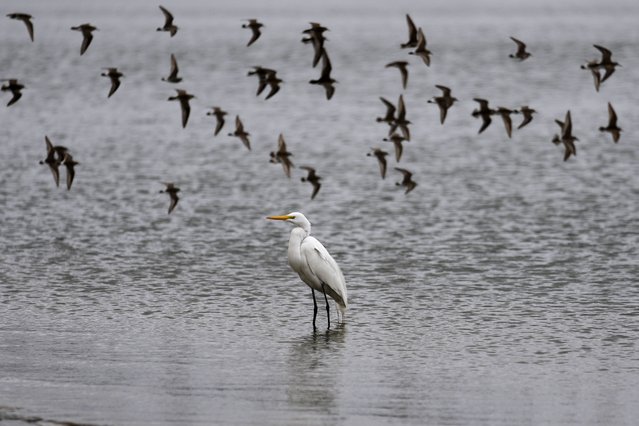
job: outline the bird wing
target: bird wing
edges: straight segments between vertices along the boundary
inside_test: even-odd
[[[236,133],[241,133],[244,131],[243,124],[239,116],[240,115],[236,116]]]
[[[33,24],[28,16],[21,19],[25,24],[27,28],[30,38],[33,43],[34,40],[34,29]]]
[[[248,140],[248,134],[244,132],[239,136],[245,146],[249,151],[251,150],[249,138]]]
[[[165,22],[164,26],[167,27],[171,26],[174,18],[173,16],[167,9],[160,5],[159,7],[163,13],[165,17]]]
[[[397,117],[398,121],[401,121],[405,119],[406,112],[405,105],[403,98],[403,95],[400,95],[398,100],[397,113]]]
[[[169,191],[170,200],[170,204],[168,210],[168,214],[169,214],[173,211],[177,204],[179,200],[179,198],[176,192],[175,191],[171,191],[170,193]]]
[[[598,50],[599,50],[602,55],[602,59],[601,62],[604,63],[612,62],[611,58],[612,52],[608,49],[602,46],[598,45],[592,45]]]
[[[512,121],[508,113],[503,113],[499,115],[501,115],[508,137],[511,138],[512,134]]]
[[[216,118],[217,118],[217,122],[214,134],[214,136],[218,134],[219,132],[223,127],[225,123],[225,121],[222,115],[217,115]]]
[[[330,100],[332,97],[335,91],[335,87],[330,83],[326,83],[324,86],[326,93],[327,100]]]
[[[532,121],[533,117],[531,113],[526,110],[523,109],[521,110],[524,116],[523,120],[517,128],[518,129],[520,129],[528,124]]]
[[[487,114],[483,114],[481,117],[483,122],[478,132],[478,134],[482,133],[491,123],[492,121],[491,117]]]
[[[285,140],[282,133],[280,133],[278,139],[278,153],[286,153],[287,149]]]
[[[82,30],[83,37],[83,41],[81,47],[81,55],[85,53],[85,52],[89,46],[93,38],[92,34],[90,31],[86,31]]]
[[[408,171],[407,169],[395,167],[395,170],[400,172],[403,174],[403,178],[404,182],[410,181],[410,180],[412,176],[412,172]]]
[[[325,49],[323,52],[323,68],[322,70],[320,79],[324,80],[325,79],[331,79],[330,75],[332,70],[332,67],[330,59]]]
[[[435,85],[435,87],[439,89],[443,92],[442,95],[442,96],[446,98],[450,97],[451,93],[451,89],[445,86],[439,85]]]
[[[311,195],[311,200],[313,200],[319,191],[321,187],[321,183],[320,183],[317,181],[312,181],[311,183],[313,186],[313,191]]]
[[[394,119],[396,108],[391,102],[386,99],[382,97],[380,97],[380,99],[385,105],[387,109],[386,117],[384,118],[389,119]]]
[[[598,92],[600,87],[601,81],[602,81],[601,76],[598,70],[599,69],[593,68],[590,69],[593,79],[596,91]]]
[[[610,102],[608,102],[608,103],[609,122],[608,127],[612,128],[613,127],[617,127],[617,115]]]
[[[387,168],[387,162],[383,151],[380,151],[376,152],[376,157],[377,157],[380,170],[380,172],[382,179],[385,179],[385,176]]]
[[[440,112],[440,120],[441,124],[444,124],[445,119],[447,115],[447,110],[448,108],[444,102],[444,98],[437,98],[437,102]]]
[[[176,78],[179,70],[177,62],[174,54],[171,54],[171,66],[170,73],[168,79],[171,80]]]
[[[606,65],[604,66],[605,72],[602,78],[601,79],[601,83],[602,83],[606,80],[614,73],[616,68],[615,67],[614,65]]]
[[[342,272],[338,265],[323,245],[317,239],[312,236],[308,236],[303,241],[301,245],[301,253],[307,264],[310,271],[324,284],[325,292],[339,304],[342,308],[346,308],[347,304],[347,294],[345,280]]]
[[[249,25],[252,31],[252,36],[247,45],[247,47],[254,43],[259,37],[260,37],[261,33],[258,26],[256,25]]]
[[[568,110],[565,117],[564,124],[562,128],[562,139],[570,138],[572,135],[572,126],[571,115],[570,110]]]
[[[526,45],[526,44],[519,40],[511,36],[510,39],[516,43],[517,45],[517,54],[520,54],[525,53]]]
[[[120,85],[120,81],[118,76],[114,74],[110,73],[109,75],[111,82],[111,87],[109,92],[108,97],[111,97],[119,87]]]
[[[408,31],[408,36],[409,40],[407,44],[409,45],[417,42],[417,30],[415,25],[411,18],[407,13],[406,15],[406,19]]]
[[[182,115],[182,124],[183,128],[186,127],[190,113],[190,107],[188,99],[180,98],[180,102]]]

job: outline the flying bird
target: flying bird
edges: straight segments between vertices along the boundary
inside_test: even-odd
[[[390,126],[392,126],[396,119],[395,116],[396,109],[395,105],[386,99],[382,97],[378,98],[383,102],[386,107],[386,112],[384,117],[377,117],[376,120],[378,122],[386,122]]]
[[[120,86],[120,79],[124,75],[116,69],[118,68],[105,68],[106,72],[101,74],[101,76],[109,77],[111,81],[111,86],[110,90],[108,94],[108,98],[110,98]]]
[[[579,140],[578,138],[572,135],[572,125],[571,114],[569,109],[566,114],[564,122],[557,120],[554,121],[561,127],[561,135],[555,135],[553,139],[553,143],[558,144],[562,143],[564,146],[564,162],[572,155],[576,156],[576,148],[574,142]]]
[[[190,99],[194,98],[195,96],[186,92],[185,90],[179,89],[175,89],[178,95],[167,98],[169,101],[173,101],[178,100],[180,103],[182,115],[182,127],[185,128],[188,121],[189,116],[190,112],[190,105],[189,103]]]
[[[337,263],[322,244],[311,235],[311,224],[303,214],[298,212],[292,212],[286,215],[267,217],[267,219],[285,221],[295,226],[291,232],[288,247],[288,264],[312,290],[312,294],[314,305],[313,326],[316,330],[316,318],[318,309],[315,294],[316,290],[324,295],[326,306],[328,328],[330,328],[330,310],[327,295],[335,301],[338,314],[338,322],[344,318],[347,307],[347,293],[345,279]]]
[[[406,13],[406,18],[408,30],[408,42],[400,44],[401,48],[413,48],[417,47],[418,43],[417,29],[415,25],[410,16]]]
[[[382,179],[386,179],[385,178],[387,167],[387,162],[386,157],[389,153],[378,148],[371,148],[371,152],[367,153],[367,156],[375,156],[378,161],[380,172]]]
[[[228,136],[232,136],[237,137],[242,141],[244,145],[249,151],[251,150],[250,143],[248,137],[251,133],[245,132],[243,124],[239,116],[236,116],[236,130],[232,133],[228,133]]]
[[[522,106],[518,111],[523,115],[523,119],[522,121],[517,128],[517,129],[521,129],[522,128],[531,122],[533,118],[533,114],[537,111],[527,106]]]
[[[491,115],[495,114],[495,110],[489,108],[487,100],[478,98],[474,98],[473,100],[479,103],[479,108],[474,110],[471,115],[476,118],[478,117],[482,117],[482,125],[479,130],[478,134],[482,133],[492,122]]]
[[[309,36],[302,39],[302,43],[312,43],[314,50],[314,56],[312,64],[313,68],[318,64],[323,55],[324,51],[324,44],[326,40],[323,33],[329,29],[316,22],[311,22],[311,27],[301,32]]]
[[[259,22],[255,19],[247,19],[248,23],[242,25],[242,28],[250,28],[252,31],[252,36],[247,45],[247,47],[251,45],[260,37],[261,33],[260,28],[263,27],[263,24]]]
[[[255,96],[259,96],[268,85],[271,89],[265,99],[268,99],[276,94],[280,89],[280,83],[284,82],[277,77],[277,71],[259,66],[254,66],[252,70],[248,72],[248,76],[256,75],[259,81],[258,88]]]
[[[172,183],[164,183],[165,187],[166,186],[165,190],[160,190],[159,193],[167,193],[170,197],[170,204],[168,210],[168,214],[169,214],[173,211],[177,204],[179,200],[177,193],[181,190]]]
[[[39,162],[41,164],[46,164],[50,169],[52,173],[56,186],[59,187],[59,166],[62,162],[64,158],[67,148],[60,146],[54,146],[51,142],[49,138],[45,134],[45,140],[47,151],[47,157]]]
[[[162,81],[164,81],[172,83],[177,83],[181,81],[182,81],[182,77],[178,77],[179,68],[174,54],[171,54],[171,67],[169,76],[165,78],[161,78]]]
[[[408,69],[407,71],[408,62],[406,61],[396,61],[386,64],[385,68],[394,67],[398,68],[401,74],[403,88],[406,89],[408,77]]]
[[[327,100],[330,100],[334,94],[335,88],[333,84],[338,82],[331,77],[332,66],[327,52],[324,50],[322,55],[323,59],[323,66],[320,78],[316,80],[310,80],[309,83],[323,86],[326,92]]]
[[[212,106],[212,111],[207,112],[207,116],[215,116],[216,118],[216,127],[214,132],[214,136],[216,136],[223,127],[225,123],[225,121],[224,116],[227,115],[227,112],[216,106]]]
[[[394,147],[396,161],[399,162],[401,158],[403,151],[403,147],[402,143],[407,140],[405,137],[397,133],[393,132],[389,137],[382,139],[385,141],[393,143]]]
[[[406,140],[409,141],[410,139],[410,130],[408,126],[411,122],[406,119],[406,109],[405,104],[403,99],[403,95],[400,95],[398,101],[397,112],[397,116],[391,127],[389,134],[395,131],[398,127]]]
[[[293,156],[287,149],[286,143],[284,139],[283,134],[280,133],[278,140],[278,147],[277,151],[270,151],[270,158],[269,162],[275,164],[280,163],[283,167],[285,175],[289,178],[291,177],[291,168],[294,166],[289,157]]]
[[[434,86],[442,91],[442,96],[436,96],[431,100],[426,101],[429,103],[434,103],[438,105],[440,112],[440,122],[443,126],[447,113],[447,110],[453,105],[457,98],[451,96],[451,89],[445,86],[439,85]]]
[[[78,26],[72,27],[71,26],[71,30],[79,31],[83,34],[83,39],[81,47],[80,54],[83,55],[91,43],[93,37],[92,32],[99,29],[88,23],[86,23]]]
[[[599,86],[611,76],[615,71],[617,66],[621,66],[620,64],[612,60],[612,52],[608,49],[599,45],[593,45],[601,54],[602,56],[600,61],[592,60],[581,66],[582,69],[589,69],[592,73],[595,83],[595,87],[598,92]],[[604,74],[602,77],[599,72],[602,68],[604,70]]]
[[[67,190],[70,190],[74,179],[75,173],[75,166],[79,164],[79,162],[76,162],[68,151],[65,151],[63,159],[61,164],[65,165],[67,173],[67,177],[66,181],[67,185]]]
[[[414,55],[421,57],[424,62],[427,66],[430,66],[430,56],[432,52],[426,48],[427,41],[425,35],[420,27],[417,34],[417,45],[414,51],[408,53]]]
[[[159,7],[163,14],[165,18],[165,22],[163,26],[157,28],[157,31],[164,31],[169,32],[171,37],[172,37],[176,34],[178,30],[177,26],[173,24],[174,18],[173,16],[167,9],[160,5]]]
[[[514,54],[510,54],[509,57],[511,58],[518,59],[522,61],[526,59],[531,56],[533,56],[528,52],[526,50],[526,44],[519,40],[511,36],[510,39],[514,42],[515,42],[517,46],[517,50]]]
[[[12,13],[5,15],[8,17],[12,19],[23,21],[26,26],[29,35],[32,42],[34,41],[34,29],[33,24],[31,20],[33,18],[31,15],[23,13]]]
[[[510,139],[512,136],[512,121],[510,117],[511,114],[516,114],[520,113],[516,110],[512,110],[504,107],[498,107],[494,112],[494,114],[500,115],[503,121],[507,135]]]
[[[607,127],[599,127],[599,132],[609,132],[612,136],[614,142],[617,143],[620,137],[620,132],[623,130],[617,126],[617,115],[610,102],[608,102],[608,111],[609,119]]]
[[[301,182],[307,182],[311,183],[313,187],[313,191],[311,196],[311,200],[313,200],[319,191],[321,187],[321,182],[320,184],[321,177],[317,175],[315,169],[311,167],[307,166],[302,166],[299,168],[307,171],[307,176],[301,178]]]
[[[414,189],[417,185],[417,183],[412,180],[412,172],[408,171],[407,169],[395,167],[395,170],[401,172],[403,175],[403,179],[401,183],[400,182],[396,182],[396,186],[402,186],[406,188],[405,190],[405,194],[407,194]]]
[[[19,100],[22,96],[21,90],[25,88],[25,86],[19,83],[17,79],[7,79],[2,81],[7,81],[7,84],[1,85],[0,90],[5,91],[9,91],[12,93],[12,97],[7,104],[7,107],[11,106]]]

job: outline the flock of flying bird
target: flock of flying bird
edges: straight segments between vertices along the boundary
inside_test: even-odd
[[[337,81],[331,76],[332,66],[325,44],[326,40],[324,33],[329,29],[312,21],[311,27],[304,30],[303,43],[312,45],[314,53],[312,64],[314,68],[322,61],[321,75],[308,83],[323,87],[327,101],[333,97]],[[376,119],[389,126],[388,136],[383,140],[394,144],[395,162],[400,162],[403,150],[403,142],[410,141],[410,130],[403,95],[399,95],[397,106],[385,98],[379,97],[387,109],[385,115]],[[479,105],[470,115],[483,121],[477,133],[481,133],[492,123],[492,116],[501,116],[508,138],[512,137],[512,114],[523,114],[523,119],[516,129],[521,129],[532,121],[535,110],[525,105],[516,110],[504,107],[491,108],[487,99],[473,98]],[[48,165],[53,175],[55,184],[59,186],[59,166],[64,165],[67,172],[67,190],[71,188],[75,173],[74,167],[79,163],[74,160],[68,148],[54,145],[45,135],[47,157],[39,163]],[[601,58],[589,61],[580,67],[591,72],[596,90],[612,75],[620,64],[612,60],[611,50],[599,45],[593,45],[601,53]],[[411,48],[409,54],[419,57],[427,67],[431,64],[431,52],[427,47],[427,41],[422,28],[418,28],[407,13],[408,40],[400,45],[402,49]],[[283,80],[277,76],[277,71],[255,65],[247,74],[258,78],[257,97],[268,87],[265,99],[269,99],[279,92]],[[574,142],[579,140],[572,133],[571,114],[568,110],[563,121],[555,120],[561,131],[552,138],[553,143],[564,146],[564,161],[577,153]],[[451,88],[441,85],[435,85],[442,93],[427,102],[437,105],[440,111],[440,124],[444,124],[448,111],[458,99],[452,96]],[[280,133],[277,151],[270,152],[270,163],[282,164],[285,175],[290,178],[293,165],[284,138]],[[190,100],[195,96],[182,89],[176,89],[176,95],[169,97],[168,101],[179,101],[181,109],[182,127],[186,127],[190,113]],[[16,79],[6,79],[0,90],[11,92],[12,96],[6,106],[13,106],[22,96],[22,90],[25,86]],[[598,127],[600,131],[611,133],[614,142],[618,142],[621,130],[617,124],[617,116],[612,105],[608,103],[609,120],[607,126]],[[92,33],[98,28],[88,23],[70,28],[82,33],[81,56],[87,51],[93,38]],[[235,130],[227,134],[239,139],[247,149],[251,151],[250,134],[245,129],[242,121],[237,114],[235,120]],[[120,78],[124,76],[116,67],[105,68],[101,75],[110,79],[111,86],[107,96],[111,97],[120,87]],[[165,19],[164,25],[156,29],[167,33],[172,37],[179,32],[172,15],[163,5],[159,7]],[[303,166],[308,175],[300,180],[311,183],[312,187],[311,199],[315,198],[321,187],[320,178],[313,167]],[[378,161],[382,180],[386,176],[388,152],[380,148],[372,148],[367,155],[375,157]],[[249,19],[241,26],[251,30],[251,37],[246,46],[254,44],[261,37],[261,29],[264,25],[255,19]],[[403,176],[402,181],[395,184],[405,188],[405,193],[412,191],[418,184],[412,180],[412,172],[404,168],[395,167]],[[207,115],[216,117],[215,136],[225,126],[225,117],[228,113],[218,106],[213,106]],[[7,17],[24,22],[30,38],[34,42],[34,29],[31,15],[23,13],[9,13]],[[408,61],[399,60],[387,64],[386,68],[396,68],[400,71],[402,85],[405,90],[408,82]],[[169,83],[178,83],[182,81],[175,55],[171,54],[171,66],[169,75],[160,79]],[[526,49],[526,44],[511,36],[518,49],[508,57],[522,62],[532,56]],[[165,183],[166,188],[160,192],[170,195],[169,214],[177,206],[179,188],[172,183]]]

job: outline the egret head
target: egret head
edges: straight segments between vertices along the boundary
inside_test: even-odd
[[[293,224],[298,227],[302,228],[310,232],[310,223],[306,217],[302,213],[298,212],[291,212],[286,215],[274,216],[268,216],[267,219],[274,220],[280,220],[288,222]]]

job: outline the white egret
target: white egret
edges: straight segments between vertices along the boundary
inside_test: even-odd
[[[337,263],[322,244],[315,238],[311,236],[311,224],[303,214],[298,212],[292,212],[286,215],[266,217],[271,220],[282,220],[296,225],[291,232],[288,249],[288,264],[312,290],[314,306],[313,327],[316,328],[315,323],[318,308],[315,297],[315,290],[323,292],[325,298],[328,324],[330,329],[330,313],[327,295],[335,301],[338,312],[338,323],[341,315],[342,321],[347,307],[347,291],[344,277]]]

